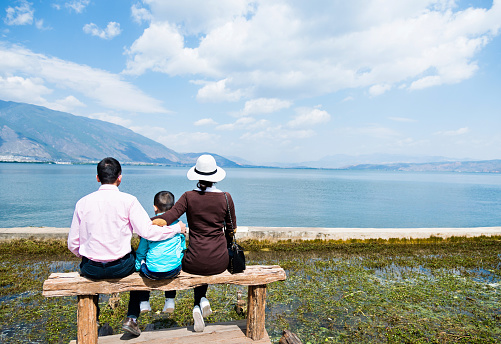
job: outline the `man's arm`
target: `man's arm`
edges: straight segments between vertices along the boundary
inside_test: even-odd
[[[178,233],[186,233],[186,227],[181,221],[177,224],[170,226],[165,226],[161,227],[153,225],[151,220],[147,213],[137,199],[132,203],[129,213],[129,219],[133,229],[137,234],[143,238],[153,241],[159,241],[167,239],[172,237]]]
[[[75,209],[73,217],[72,222],[68,236],[67,244],[70,251],[78,257],[82,257],[79,253],[80,241],[79,232],[80,220],[78,216],[77,209]]]

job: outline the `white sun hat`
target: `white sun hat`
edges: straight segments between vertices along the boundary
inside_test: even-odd
[[[217,166],[216,162],[213,156],[209,155],[201,155],[197,160],[196,165],[190,169],[187,173],[187,178],[190,180],[202,180],[210,182],[218,182],[224,179],[226,175],[226,173],[222,168]]]

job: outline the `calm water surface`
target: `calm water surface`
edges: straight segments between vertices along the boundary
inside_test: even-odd
[[[239,226],[318,227],[382,228],[389,227],[468,227],[501,226],[501,174],[467,173],[432,173],[280,169],[228,169],[226,179],[216,185],[221,189],[231,193],[236,204],[237,222]],[[61,165],[0,163],[0,228],[38,226],[69,227],[76,202],[82,197],[98,188],[95,165]],[[169,190],[178,198],[186,191],[194,188],[196,183],[186,179],[187,168],[178,168],[155,166],[123,166],[123,180],[119,190],[135,195],[149,214],[153,215],[152,203],[154,194],[161,190]]]

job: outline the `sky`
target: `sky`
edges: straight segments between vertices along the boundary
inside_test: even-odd
[[[254,163],[315,161],[333,155],[396,154],[414,156],[442,156],[460,159],[501,159],[501,1],[411,0],[256,0],[139,0],[5,0],[0,3],[0,100],[23,102],[123,125],[178,152],[209,152],[229,157],[238,157]]]

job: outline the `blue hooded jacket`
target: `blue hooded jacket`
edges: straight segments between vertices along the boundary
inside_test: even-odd
[[[142,238],[141,239],[136,254],[136,259],[135,263],[136,271],[139,271],[142,261],[145,261],[147,268],[153,272],[168,272],[173,270],[181,265],[182,260],[186,247],[185,236],[179,233],[168,239],[161,241],[152,241]],[[178,222],[176,220],[172,225]]]

